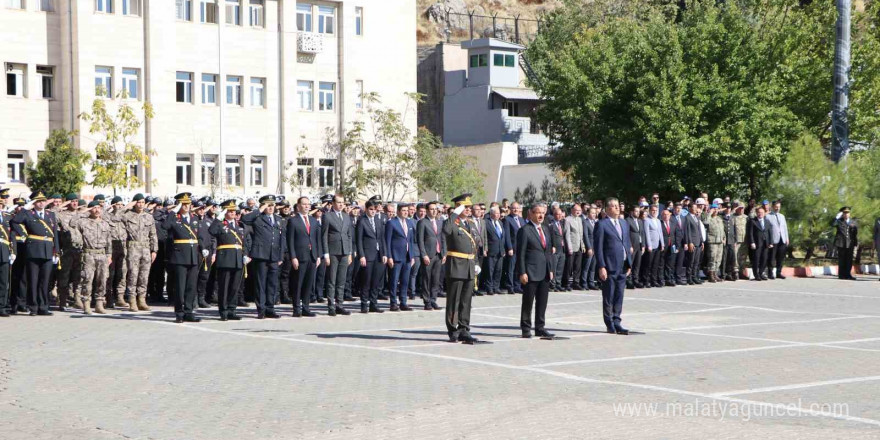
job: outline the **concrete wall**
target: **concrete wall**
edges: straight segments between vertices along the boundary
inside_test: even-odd
[[[489,109],[489,100],[490,86],[463,88],[453,95],[446,95],[444,107],[444,134],[443,139],[445,144],[457,146],[492,143],[501,141],[504,128],[503,119],[507,111],[503,109]]]

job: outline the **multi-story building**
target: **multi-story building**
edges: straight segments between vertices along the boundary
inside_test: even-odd
[[[179,192],[245,194],[277,193],[314,195],[333,189],[340,165],[337,151],[326,147],[328,129],[338,134],[364,116],[363,92],[378,92],[384,105],[403,112],[407,105],[405,93],[416,91],[416,24],[415,1],[355,0],[327,1],[318,0],[4,0],[0,6],[0,61],[4,68],[0,98],[0,160],[7,172],[0,174],[0,185],[24,192],[24,163],[37,158],[50,131],[59,128],[78,130],[77,144],[91,152],[99,138],[78,115],[90,111],[94,99],[106,99],[112,112],[116,101],[108,99],[126,90],[128,102],[139,111],[145,101],[152,104],[156,116],[143,126],[135,140],[151,154],[151,166],[135,165],[130,168],[146,183],[135,190],[167,195]],[[84,193],[110,192],[110,188],[84,188]],[[96,96],[97,84],[109,90],[106,97]],[[410,128],[415,132],[414,116]]]

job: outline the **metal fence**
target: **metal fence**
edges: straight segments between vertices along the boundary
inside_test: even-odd
[[[541,28],[541,21],[537,19],[517,17],[505,17],[495,14],[490,16],[484,15],[478,15],[473,12],[464,13],[456,12],[446,9],[445,14],[445,23],[441,22],[440,26],[445,25],[444,31],[446,43],[458,43],[479,38],[495,38],[520,44],[526,44],[535,38]]]

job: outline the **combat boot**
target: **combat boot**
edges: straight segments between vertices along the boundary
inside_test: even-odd
[[[130,300],[128,303],[129,311],[134,312],[136,312],[140,310],[140,308],[136,301],[136,297],[135,295],[131,295]]]
[[[117,294],[115,306],[118,308],[124,308],[129,307],[129,305],[125,300],[125,295],[123,294]]]
[[[85,315],[91,315],[92,311],[90,307],[89,301],[82,302],[78,297],[77,301],[83,306],[81,307]]]
[[[107,313],[104,307],[104,299],[100,299],[96,301],[95,313],[100,314],[105,314]]]
[[[74,306],[74,308],[79,309],[84,309],[84,305],[79,295],[77,295],[75,299]]]
[[[139,310],[144,311],[149,311],[152,309],[147,305],[146,300],[146,295],[138,295],[137,298],[137,306]],[[134,297],[132,300],[132,304],[134,304]]]
[[[715,276],[713,271],[709,271],[708,270],[707,275],[708,282],[713,283],[715,283],[717,278]]]

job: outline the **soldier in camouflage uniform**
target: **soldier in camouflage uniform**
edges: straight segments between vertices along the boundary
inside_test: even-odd
[[[151,266],[156,257],[158,248],[157,232],[154,217],[144,209],[145,201],[143,194],[136,194],[125,210],[122,215],[127,240],[126,259],[127,274],[126,285],[130,288],[129,311],[149,311],[150,309],[146,302],[147,289]]]
[[[74,226],[81,234],[83,241],[82,267],[80,284],[82,296],[83,309],[85,314],[91,314],[90,304],[92,293],[96,302],[95,312],[101,314],[107,313],[104,308],[106,285],[108,277],[108,266],[113,263],[112,256],[112,225],[101,217],[103,209],[99,201],[94,200],[88,204],[90,216],[74,220]]]
[[[734,204],[734,214],[732,217],[732,223],[734,224],[735,240],[733,244],[735,257],[733,260],[732,272],[734,281],[740,278],[743,269],[747,267],[746,259],[748,256],[749,245],[742,245],[746,240],[749,216],[744,214],[744,205],[737,200]]]
[[[127,234],[123,220],[123,209],[124,205],[121,197],[117,196],[111,200],[111,206],[104,218],[111,225],[112,247],[112,263],[109,268],[108,281],[106,290],[108,301],[115,304],[116,307],[129,308],[129,304],[125,300],[127,267],[126,266],[126,242]]]
[[[722,281],[717,274],[721,264],[722,258],[726,243],[726,234],[723,220],[718,214],[720,206],[716,204],[712,204],[709,209],[710,214],[707,231],[708,260],[707,265],[707,277],[709,282],[713,283]]]
[[[82,238],[78,230],[71,225],[73,221],[82,217],[82,213],[78,211],[78,196],[72,193],[65,197],[66,202],[60,205],[61,210],[57,212],[59,227],[59,240],[61,247],[61,266],[57,274],[58,290],[58,306],[60,311],[64,311],[65,307],[69,306],[68,300],[73,299],[75,308],[82,309],[82,304],[78,294],[82,257]]]

